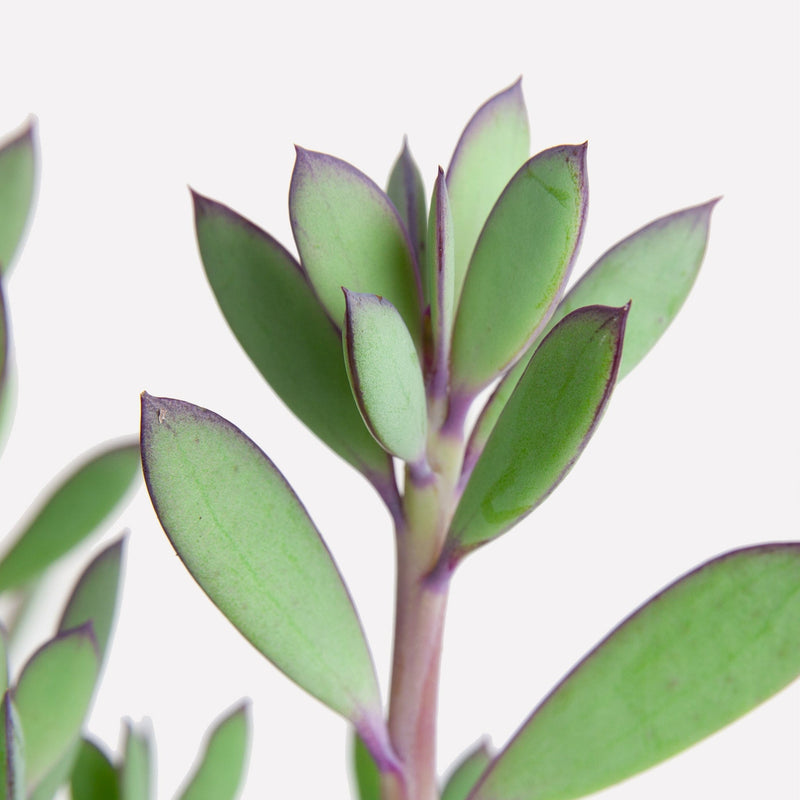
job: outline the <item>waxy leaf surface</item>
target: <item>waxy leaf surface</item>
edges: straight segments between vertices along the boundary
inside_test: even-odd
[[[343,361],[341,336],[321,306],[299,264],[278,242],[253,224],[224,206],[194,194],[197,239],[206,274],[225,318],[246,353],[283,401],[308,427],[337,453],[378,485],[385,487],[394,480],[390,460],[365,428],[353,399]]]
[[[186,788],[178,796],[178,800],[233,800],[237,796],[242,782],[248,747],[248,732],[247,705],[242,705],[222,719],[208,734],[203,751]]]
[[[417,261],[421,268],[425,262],[426,234],[426,210],[424,186],[419,169],[410,151],[407,141],[404,139],[402,150],[391,170],[387,188],[387,195],[394,204],[407,230]]]
[[[440,168],[434,188],[428,225],[429,229],[429,242],[427,274],[432,336],[434,345],[433,368],[437,379],[433,387],[433,394],[443,396],[447,388],[450,349],[455,303],[455,245],[453,231],[453,221],[444,173]]]
[[[386,194],[370,179],[350,164],[332,156],[297,148],[297,158],[291,182],[289,200],[291,224],[302,263],[322,303],[337,326],[342,327],[345,309],[342,287],[358,292],[385,296],[397,308],[418,345],[421,339],[421,289],[418,271],[408,234],[394,205]]]
[[[388,300],[371,295],[346,291],[344,354],[353,394],[366,425],[377,441],[387,452],[408,462],[416,462],[424,456],[427,427],[427,410],[425,389],[419,358],[410,334],[397,310]]]
[[[3,800],[25,800],[25,777],[24,744],[20,720],[12,699],[12,693],[6,689],[0,707],[0,788]]]
[[[86,569],[75,586],[63,613],[57,630],[62,633],[91,622],[97,646],[100,666],[102,666],[107,649],[116,611],[120,580],[121,564],[124,540],[119,539],[101,552]]]
[[[57,636],[35,652],[23,669],[14,692],[14,701],[19,714],[25,745],[26,780],[29,794],[62,759],[79,738],[82,725],[88,710],[99,671],[97,648],[91,626],[91,624]]]
[[[148,724],[140,725],[138,729],[134,727],[130,721],[125,720],[123,731],[123,761],[119,769],[120,800],[154,800],[155,795],[154,788],[155,756],[151,730]]]
[[[476,783],[488,766],[490,761],[490,756],[486,743],[482,743],[466,754],[456,765],[446,782],[442,791],[441,800],[465,800]]]
[[[455,295],[458,299],[475,244],[491,210],[507,183],[530,155],[530,136],[528,118],[521,87],[521,79],[513,85],[491,98],[476,111],[461,135],[447,171],[447,186],[451,201],[455,235]]]
[[[81,743],[79,752],[70,778],[71,800],[119,800],[120,796],[119,781],[116,769],[102,749],[91,741],[83,739]]]
[[[503,533],[540,503],[564,477],[587,443],[608,401],[618,368],[627,309],[594,306],[578,310],[563,320],[542,343],[503,410],[472,472],[456,511],[448,536],[450,547],[456,551],[476,546]]]
[[[54,800],[59,789],[67,784],[79,754],[82,740],[76,738],[55,764],[40,781],[32,792],[28,796],[28,800]]]
[[[568,276],[581,235],[586,201],[585,168],[585,146],[564,146],[547,150],[531,159],[515,174],[493,208],[475,247],[457,311],[452,346],[452,378],[454,395],[472,396],[505,370],[540,332],[554,308]]]
[[[360,736],[353,731],[352,747],[353,768],[358,800],[381,800],[381,775],[376,763]]]
[[[309,516],[285,479],[263,452],[235,426],[214,413],[181,401],[154,397],[142,395],[142,458],[148,490],[163,528],[191,574],[221,611],[263,655],[310,693],[352,721],[361,720],[364,714],[380,716],[381,705],[371,659],[355,610],[337,568]]]
[[[35,184],[36,162],[33,127],[29,124],[21,133],[0,147],[0,275],[8,273],[25,230],[32,205]]]
[[[0,591],[19,587],[37,575],[95,531],[120,503],[139,476],[139,450],[135,442],[107,448],[71,470],[71,473],[43,503],[33,519],[16,538],[15,542],[0,562]]]
[[[800,673],[800,542],[759,546],[733,552],[714,559],[675,582],[635,612],[579,663],[528,719],[471,795],[469,800],[572,800],[602,789],[662,761],[738,718],[795,679]]]
[[[664,332],[679,311],[695,280],[706,249],[711,213],[717,200],[680,211],[656,220],[617,244],[604,254],[563,298],[549,323],[550,329],[566,315],[579,307],[593,304],[620,305],[633,301],[628,319],[619,378],[624,377],[646,354]]]

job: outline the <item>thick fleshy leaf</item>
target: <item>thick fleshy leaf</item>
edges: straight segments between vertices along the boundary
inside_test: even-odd
[[[578,310],[561,322],[541,344],[505,407],[469,479],[453,519],[448,537],[449,557],[488,541],[506,531],[544,499],[564,477],[582,451],[595,428],[610,396],[620,359],[627,309],[595,306]]]
[[[455,257],[453,223],[447,186],[441,167],[433,190],[429,221],[429,244],[427,273],[431,320],[431,327],[434,349],[433,359],[434,381],[431,392],[437,397],[444,397],[449,381],[448,370],[455,301]]]
[[[119,800],[154,800],[155,793],[154,788],[155,754],[151,730],[149,722],[135,727],[128,719],[123,722],[123,761],[119,769]]]
[[[800,543],[764,545],[731,552],[702,565],[655,596],[619,626],[570,672],[520,729],[469,798],[479,800],[571,800],[602,789],[666,759],[738,718],[800,675]]]
[[[11,266],[26,228],[33,200],[36,175],[36,161],[33,124],[29,123],[20,133],[4,144],[0,146],[0,274],[7,273]]]
[[[16,537],[13,545],[0,562],[0,591],[19,587],[37,575],[95,531],[114,510],[132,487],[139,476],[139,451],[135,443],[116,444],[90,456],[88,460],[71,469],[69,475],[42,503],[34,518]]]
[[[234,800],[238,795],[242,783],[248,748],[248,704],[242,704],[216,724],[207,736],[204,749],[189,781],[188,785],[178,796],[179,800]]]
[[[632,299],[632,307],[628,318],[619,378],[623,377],[642,359],[664,332],[675,317],[691,289],[701,265],[707,244],[711,213],[718,200],[680,211],[658,219],[637,231],[607,251],[563,298],[549,324],[550,329],[565,316],[580,307],[594,304],[621,305]]]
[[[18,714],[13,702],[11,691],[5,690],[0,707],[0,721],[2,725],[0,729],[0,784],[3,800],[23,800],[25,796],[25,772],[24,745],[22,729]]]
[[[369,178],[351,165],[332,156],[297,148],[297,157],[290,187],[289,203],[292,228],[302,263],[321,301],[336,324],[342,326],[345,309],[341,288],[384,296],[398,309],[418,346],[421,340],[421,286],[411,242],[395,207],[387,195]]]
[[[427,413],[425,387],[419,359],[411,336],[401,316],[388,300],[369,294],[359,294],[345,290],[346,302],[344,346],[344,355],[353,394],[365,423],[377,442],[389,453],[411,463],[419,462],[424,457],[427,428]]]
[[[62,633],[91,622],[97,644],[100,664],[103,664],[115,616],[118,598],[124,539],[120,538],[101,552],[86,569],[74,588],[63,613],[57,630]]]
[[[466,800],[470,792],[490,763],[490,755],[486,742],[482,742],[476,747],[467,753],[456,765],[445,784],[441,796],[441,800]]]
[[[53,767],[49,769],[47,773],[28,796],[28,800],[53,800],[60,789],[68,784],[81,747],[81,739],[75,739]]]
[[[357,793],[357,800],[381,800],[381,774],[367,747],[357,733],[353,732],[352,737],[352,746],[353,772],[355,780]]]
[[[717,200],[683,210],[654,221],[613,247],[591,267],[561,301],[544,331],[544,336],[565,316],[580,307],[593,304],[621,305],[632,299],[632,305],[626,325],[625,339],[618,380],[630,371],[655,343],[677,313],[692,286],[704,255],[711,213]],[[535,344],[502,379],[484,408],[473,430],[467,458],[474,458],[482,449],[499,415],[535,351]]]
[[[452,348],[452,378],[454,394],[470,397],[504,371],[538,335],[555,307],[568,275],[580,240],[586,203],[585,162],[585,145],[557,147],[543,152],[528,161],[514,176],[493,208],[475,247],[456,314]]]
[[[20,718],[25,744],[26,779],[29,793],[38,785],[66,754],[77,740],[91,700],[99,670],[98,653],[91,625],[87,624],[80,628],[58,635],[34,653],[23,669],[14,692],[14,699]]]
[[[72,772],[70,784],[72,800],[119,800],[120,796],[119,781],[116,768],[101,747],[89,740],[84,739],[81,743],[79,753]]]
[[[341,336],[324,311],[296,260],[272,237],[228,208],[194,193],[195,222],[199,249],[207,276],[223,314],[242,347],[262,374],[285,403],[308,427],[337,453],[367,476],[383,494],[394,483],[391,461],[365,428],[353,400],[341,354]]]
[[[530,155],[530,137],[528,117],[519,80],[511,86],[491,98],[477,110],[462,133],[447,171],[447,186],[451,201],[455,235],[455,297],[459,296],[474,247],[490,212],[507,183]]]
[[[425,262],[426,232],[426,210],[424,186],[419,169],[409,149],[407,139],[404,138],[403,147],[391,171],[387,188],[387,194],[394,204],[407,230],[420,269]]]
[[[354,722],[362,723],[364,715],[379,719],[381,705],[371,657],[359,622],[342,578],[312,521],[285,479],[263,452],[235,426],[214,413],[181,401],[144,395],[142,399],[142,458],[148,491],[165,532],[196,581],[239,631],[266,657],[307,691]]]

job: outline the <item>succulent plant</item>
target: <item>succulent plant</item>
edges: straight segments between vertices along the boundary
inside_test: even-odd
[[[247,640],[288,677],[350,722],[355,733],[355,769],[360,800],[567,800],[592,793],[662,761],[740,716],[800,674],[800,543],[763,544],[716,556],[655,594],[590,651],[525,720],[512,740],[493,754],[480,742],[442,784],[435,765],[437,687],[448,588],[461,561],[517,524],[556,488],[588,443],[620,378],[634,368],[669,326],[690,290],[703,258],[715,199],[662,217],[612,247],[570,287],[587,206],[586,144],[557,146],[529,157],[529,128],[519,81],[483,104],[465,127],[446,172],[440,168],[428,204],[419,169],[405,143],[384,191],[358,169],[335,157],[299,148],[289,190],[289,211],[298,257],[234,210],[194,193],[196,232],[203,266],[220,308],[240,344],[277,394],[320,439],[365,477],[385,502],[396,532],[397,576],[394,658],[387,711],[380,694],[370,651],[344,578],[299,498],[260,447],[223,416],[185,401],[142,394],[141,447],[146,483],[161,525],[194,579]]]

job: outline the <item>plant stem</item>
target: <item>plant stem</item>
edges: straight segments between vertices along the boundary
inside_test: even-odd
[[[441,553],[455,501],[455,489],[462,456],[461,441],[439,436],[430,442],[428,451],[432,472],[425,480],[416,480],[407,471],[403,515],[397,526],[397,579],[394,651],[388,727],[393,747],[403,765],[403,779],[387,775],[382,786],[382,800],[437,800],[439,796],[436,768],[436,721],[440,659],[449,581],[447,573],[435,581],[427,579]]]

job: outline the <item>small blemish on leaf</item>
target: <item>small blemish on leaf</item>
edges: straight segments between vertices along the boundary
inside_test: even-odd
[[[163,423],[167,416],[166,408],[159,408],[157,414],[158,423],[161,424]]]

